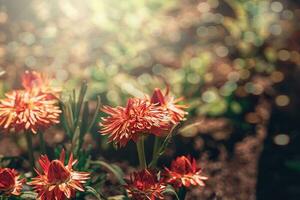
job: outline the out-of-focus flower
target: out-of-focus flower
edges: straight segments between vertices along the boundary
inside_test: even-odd
[[[103,128],[99,131],[104,135],[109,135],[109,141],[114,143],[120,146],[125,146],[130,140],[137,141],[140,135],[144,133],[151,133],[158,136],[167,128],[169,124],[169,120],[167,111],[161,107],[156,106],[146,99],[134,98],[130,98],[127,103],[126,107],[119,106],[114,108],[113,107],[105,106],[101,109],[110,116],[103,118],[100,124]]]
[[[186,118],[184,118],[187,113],[184,109],[188,108],[188,106],[187,105],[183,105],[177,104],[178,102],[182,101],[183,98],[179,98],[175,99],[174,97],[169,94],[169,89],[166,90],[165,94],[163,94],[161,90],[157,88],[156,88],[151,98],[151,103],[153,103],[166,109],[167,109],[168,112],[170,117],[171,123],[176,124],[185,119]]]
[[[39,129],[44,129],[54,124],[59,123],[59,114],[62,112],[56,104],[58,102],[54,99],[47,99],[46,94],[42,94],[21,90],[16,90],[6,94],[5,99],[0,100],[0,126],[2,130],[9,131],[12,127],[16,131],[25,130],[29,130],[35,134]]]
[[[3,194],[10,196],[11,195],[20,195],[24,182],[25,184],[25,179],[20,179],[20,175],[19,174],[15,169],[7,168],[0,168],[0,193]]]
[[[49,199],[62,200],[69,199],[75,196],[76,191],[84,191],[83,185],[90,177],[90,173],[86,172],[82,172],[74,171],[73,167],[77,162],[77,160],[74,160],[71,153],[67,166],[64,165],[65,157],[65,153],[66,152],[62,151],[59,160],[54,160],[50,161],[46,155],[42,155],[39,160],[39,163],[42,169],[42,172],[36,171],[38,175],[37,177],[33,178],[29,185],[33,186],[35,191],[38,193],[38,197],[42,200],[51,200]]]
[[[46,75],[35,71],[25,71],[25,72],[22,76],[22,85],[26,91],[33,91],[44,94],[47,94],[47,98],[58,98],[62,88],[54,87],[50,85],[51,81]]]
[[[200,168],[197,168],[196,161],[194,158],[183,156],[181,156],[176,158],[171,164],[171,165],[170,169],[166,168],[165,167],[166,172],[167,178],[166,177],[167,182],[175,186],[176,187],[183,187],[181,186],[190,187],[191,185],[198,186],[204,186],[204,180],[207,180],[207,177],[202,175],[201,170]]]
[[[136,172],[131,174],[130,178],[131,179],[127,181],[127,185],[125,185],[125,187],[129,195],[132,196],[132,200],[149,200],[164,199],[163,194],[162,194],[166,187],[166,186],[162,179],[161,179],[159,174],[153,171],[146,169],[143,170],[138,172]]]

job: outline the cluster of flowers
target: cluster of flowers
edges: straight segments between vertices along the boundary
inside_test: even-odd
[[[146,136],[152,134],[158,138],[164,137],[179,123],[185,119],[186,111],[187,106],[178,104],[181,98],[177,99],[170,95],[168,89],[164,94],[160,89],[156,89],[151,98],[147,97],[141,98],[130,98],[127,103],[126,107],[115,107],[105,106],[101,109],[109,116],[102,118],[100,134],[108,135],[109,141],[121,147],[125,146],[131,140],[137,143],[142,136]],[[59,123],[60,107],[57,105],[60,91],[61,90],[50,86],[48,79],[40,73],[34,72],[26,72],[22,78],[23,90],[16,90],[5,95],[5,99],[0,100],[0,127],[4,132],[15,131],[20,131],[36,133],[55,124]],[[147,199],[151,200],[160,199],[164,199],[163,194],[168,184],[171,185],[176,189],[192,186],[205,186],[203,181],[208,178],[203,176],[200,168],[197,167],[195,159],[190,157],[182,156],[172,162],[170,168],[166,168],[162,171],[150,168],[146,165],[139,171],[132,173],[124,186],[129,196],[135,200],[142,200]],[[69,199],[75,196],[76,191],[84,192],[84,185],[90,178],[90,172],[81,172],[74,170],[77,160],[70,154],[67,164],[65,166],[65,151],[63,150],[60,155],[59,159],[50,161],[46,155],[41,155],[38,161],[41,171],[35,169],[37,176],[32,178],[27,184],[33,187],[34,191],[38,192],[38,199],[44,200],[48,200],[52,199],[59,200]],[[15,169],[7,168],[0,168],[0,193],[7,196],[14,195],[20,195],[26,180],[20,177],[19,173]]]
[[[151,98],[130,98],[127,102],[126,107],[114,107],[105,106],[102,110],[110,116],[103,118],[100,124],[102,127],[101,133],[105,135],[109,135],[109,140],[120,146],[124,146],[131,140],[137,142],[140,136],[152,134],[158,137],[166,136],[172,128],[185,119],[186,111],[184,110],[188,106],[176,104],[182,100],[182,98],[175,99],[174,97],[170,95],[168,90],[164,93],[159,89],[156,88]],[[151,200],[160,199],[164,199],[163,192],[168,184],[172,185],[177,189],[183,187],[188,187],[192,185],[204,186],[204,182],[202,181],[208,179],[201,174],[201,169],[196,167],[196,160],[190,157],[181,156],[172,162],[170,169],[166,168],[163,172],[156,170],[146,168],[132,174],[131,173],[130,179],[125,187],[132,198],[136,200],[142,200],[147,199]]]
[[[48,78],[39,73],[26,71],[22,78],[22,83],[23,89],[19,90],[15,90],[11,92],[5,94],[6,98],[0,101],[0,127],[5,131],[9,131],[13,128],[16,132],[21,131],[28,131],[33,133],[37,133],[37,130],[42,128],[43,129],[47,128],[52,125],[59,123],[58,117],[61,112],[60,108],[57,104],[59,89],[50,86]]]
[[[125,146],[130,140],[137,141],[142,134],[153,134],[159,137],[165,136],[169,132],[172,127],[182,121],[187,113],[183,109],[187,107],[186,105],[175,104],[181,100],[181,98],[176,99],[169,95],[169,91],[168,89],[164,95],[160,89],[155,89],[155,90],[151,98],[146,97],[144,98],[130,98],[127,102],[126,108],[119,106],[114,108],[109,106],[103,106],[105,107],[101,110],[110,116],[103,118],[100,124],[103,128],[100,132],[104,135],[109,135],[109,140],[120,146]]]
[[[45,200],[53,200],[51,199],[60,200],[69,199],[74,196],[76,190],[80,191],[84,191],[83,185],[90,177],[90,173],[86,172],[80,172],[73,170],[73,166],[77,163],[77,160],[74,160],[72,154],[71,154],[67,165],[64,165],[65,159],[65,153],[63,150],[61,154],[59,160],[54,160],[50,161],[46,155],[42,155],[38,161],[42,170],[41,173],[36,169],[37,177],[32,178],[32,181],[26,184],[33,186],[34,190],[38,193],[38,199]],[[7,168],[0,168],[0,192],[6,196],[15,195],[17,196],[21,194],[21,191],[26,181],[25,179],[21,179],[19,173],[15,169]]]
[[[189,157],[181,156],[172,162],[170,169],[166,167],[163,174],[151,169],[144,169],[140,171],[132,173],[126,185],[124,185],[129,195],[135,200],[143,200],[147,199],[151,200],[160,199],[164,199],[163,193],[169,183],[175,187],[173,188],[190,187],[191,185],[198,186],[204,186],[204,182],[202,181],[208,179],[201,174],[201,169],[197,168],[195,159]],[[65,158],[65,154],[63,150],[59,160],[55,160],[49,161],[48,157],[44,155],[40,157],[39,162],[42,172],[37,171],[35,172],[39,175],[31,180],[27,185],[31,185],[38,194],[38,199],[44,200],[48,200],[52,199],[59,200],[69,199],[75,196],[76,191],[84,191],[83,185],[90,177],[90,173],[86,172],[80,172],[73,170],[73,166],[78,161],[73,159],[72,154],[70,157],[67,165],[64,165]],[[0,168],[0,193],[6,195],[20,195],[25,179],[21,179],[19,174],[15,169],[7,168]]]
[[[164,199],[163,193],[165,190],[168,184],[172,185],[175,189],[179,189],[183,187],[187,188],[191,186],[204,186],[204,180],[207,180],[207,177],[202,175],[200,168],[197,168],[196,161],[194,158],[183,156],[181,156],[176,158],[171,164],[170,169],[166,168],[162,173],[155,170],[148,169],[144,169],[140,171],[136,172],[132,174],[128,183],[125,187],[127,190],[129,195],[131,195],[134,200],[144,200],[146,199],[151,200],[160,199]]]

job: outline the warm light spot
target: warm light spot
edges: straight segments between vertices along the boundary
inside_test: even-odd
[[[240,79],[240,74],[237,72],[230,72],[227,77],[228,80],[236,82]]]
[[[219,5],[219,1],[217,0],[209,0],[206,2],[208,2],[211,8],[217,8]]]
[[[280,95],[276,97],[275,101],[278,106],[287,106],[290,102],[290,98],[288,96],[284,95]]]
[[[205,2],[202,2],[198,4],[197,8],[199,11],[200,12],[206,12],[210,11],[210,5],[209,4]]]
[[[216,54],[220,57],[224,57],[227,56],[229,52],[228,50],[229,49],[224,46],[218,46],[218,48],[217,46],[215,50]]]
[[[286,60],[290,59],[290,52],[286,50],[280,50],[278,53],[278,58],[283,61],[288,61]]]
[[[254,124],[259,123],[260,120],[257,114],[253,112],[249,113],[246,115],[246,120],[249,124],[250,123]]]
[[[299,60],[300,62],[300,54],[296,51],[292,51],[291,54],[291,60],[292,62],[296,62],[296,64]]]
[[[289,144],[290,140],[290,137],[288,135],[284,134],[279,134],[274,137],[274,142],[275,144],[283,146]]]
[[[213,78],[213,74],[209,73],[208,73],[204,75],[204,80],[207,82],[211,82],[212,81],[214,77]]]
[[[244,79],[248,79],[250,75],[250,71],[246,69],[244,69],[240,71],[240,78],[246,80]]]
[[[5,23],[6,23],[6,22],[8,18],[8,17],[7,13],[3,12],[0,12],[0,23],[3,23],[1,24]]]
[[[256,95],[258,95],[263,94],[261,93],[265,90],[264,89],[261,85],[257,84],[254,84],[254,87],[252,93]]]
[[[271,7],[272,11],[277,12],[281,12],[283,10],[283,6],[280,2],[276,1],[275,1],[271,3]]]
[[[277,83],[281,82],[284,78],[284,74],[282,72],[278,71],[274,71],[273,73],[272,71],[271,77],[270,77],[273,82]]]
[[[0,48],[0,57],[4,57],[6,53],[6,49],[1,47]]]

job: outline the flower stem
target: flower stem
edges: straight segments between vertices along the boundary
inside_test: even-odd
[[[139,159],[140,167],[143,169],[147,168],[147,165],[145,157],[144,142],[144,136],[142,135],[139,139],[136,144],[137,146],[138,157]]]
[[[32,140],[32,133],[28,132],[25,133],[26,137],[27,144],[28,150],[28,156],[30,164],[30,168],[33,174],[34,174],[34,162],[35,164],[34,159],[33,151]]]
[[[157,137],[155,137],[153,151],[152,159],[153,163],[152,167],[155,167],[157,163],[157,159],[156,159],[161,143],[161,138]]]
[[[39,141],[41,154],[46,154],[46,146],[45,141],[43,136],[43,132],[40,132],[38,133],[39,137]]]
[[[4,195],[1,195],[0,198],[0,200],[8,200],[8,197]]]
[[[187,192],[185,187],[181,187],[178,192],[178,196],[180,200],[185,200],[185,197]]]

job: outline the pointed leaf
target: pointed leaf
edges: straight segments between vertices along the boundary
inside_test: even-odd
[[[100,108],[101,104],[101,101],[100,96],[97,96],[97,104],[94,115],[93,115],[92,119],[89,124],[87,130],[87,132],[89,132],[93,126],[96,120],[99,113]]]
[[[123,185],[127,183],[123,180],[124,174],[120,167],[117,167],[119,166],[113,164],[109,164],[103,161],[91,161],[91,164],[98,165],[104,168],[110,172],[118,179],[119,183]]]
[[[180,200],[175,190],[172,186],[167,186],[165,190],[164,189],[163,194],[167,194],[174,195],[175,196],[177,200]]]
[[[22,198],[20,199],[37,199],[37,195],[39,195],[37,193],[30,191],[26,191],[22,193],[20,197]]]
[[[86,189],[86,193],[89,193],[96,197],[98,200],[104,200],[104,198],[102,198],[100,194],[93,188],[89,186],[86,186],[85,189]]]

